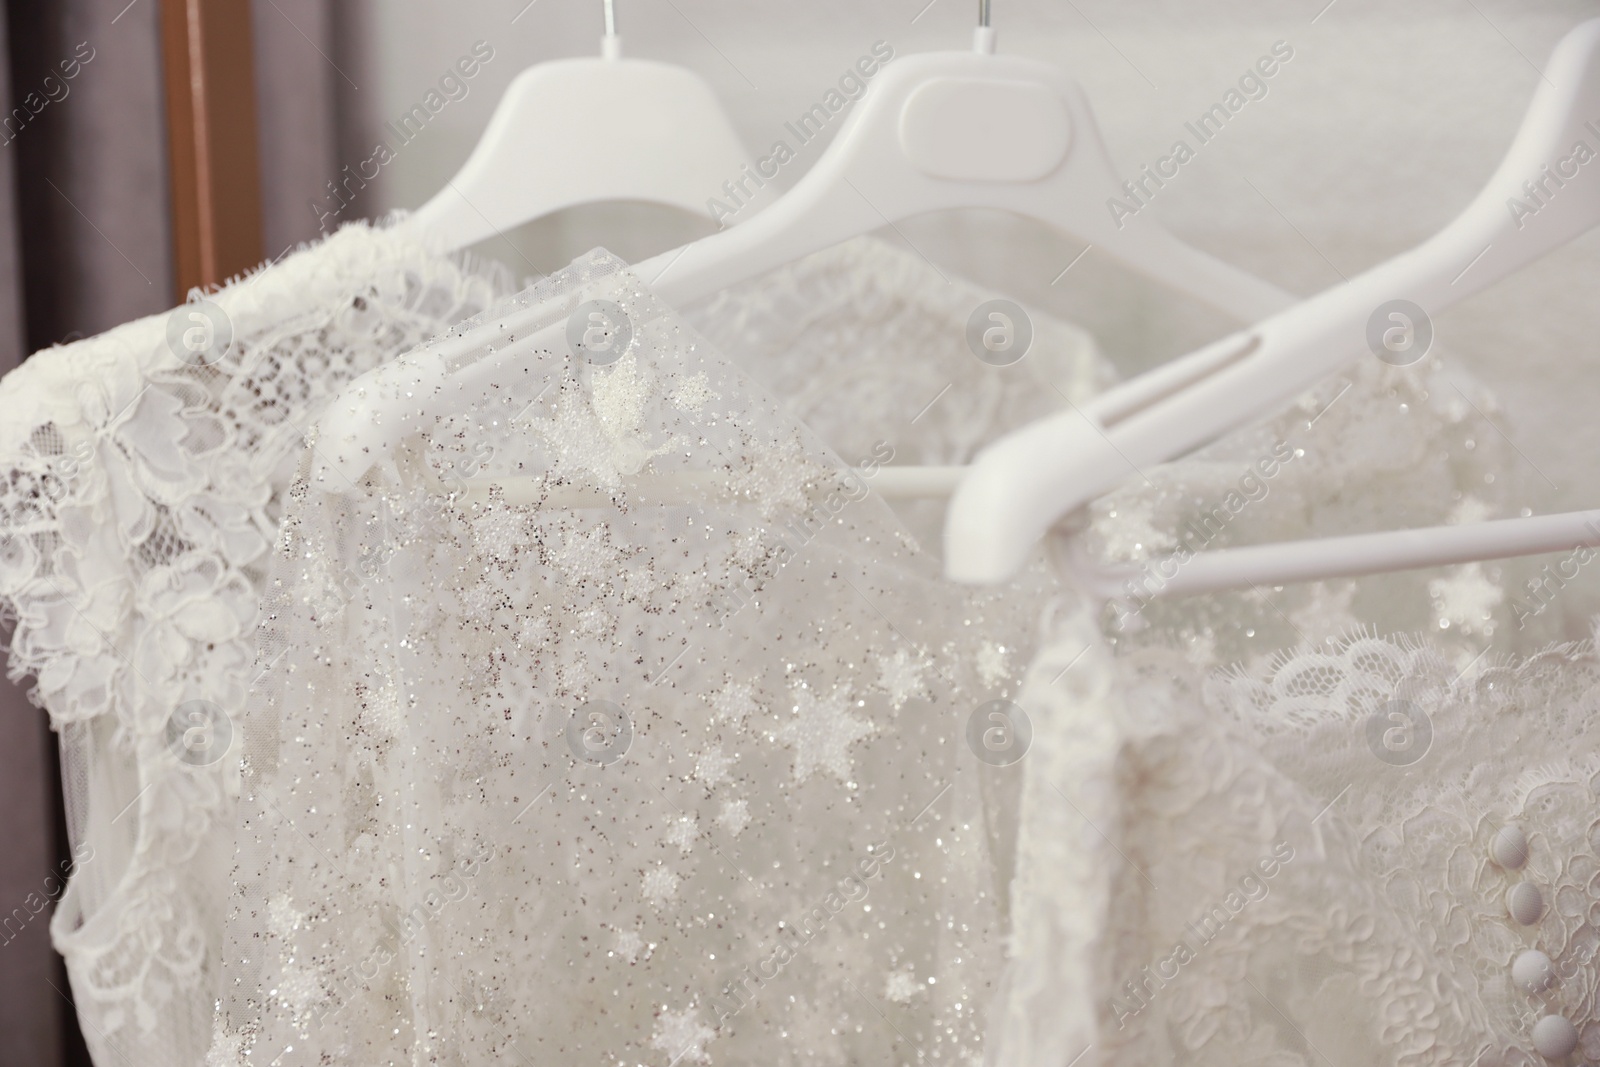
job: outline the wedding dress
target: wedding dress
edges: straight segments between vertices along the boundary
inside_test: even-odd
[[[256,673],[251,667],[258,601],[284,498],[307,426],[348,380],[491,303],[510,288],[496,276],[427,254],[389,231],[357,225],[173,312],[129,323],[100,336],[38,353],[0,381],[0,612],[10,624],[9,671],[13,679],[33,678],[32,699],[47,709],[60,739],[66,810],[75,867],[50,927],[66,963],[85,1042],[101,1067],[170,1067],[201,1062],[210,1039],[228,869],[233,855],[237,749],[230,736]]]
[[[1523,1067],[1600,1054],[1595,955],[1600,946],[1600,739],[1592,722],[1598,672],[1592,645],[1554,645],[1518,658],[1488,653],[1488,637],[1522,623],[1497,567],[1474,564],[1433,573],[1161,601],[1137,583],[1102,615],[1070,590],[1054,606],[1018,703],[1032,719],[1035,743],[1026,760],[1012,905],[1014,950],[991,1062],[1110,1064],[1474,1064]],[[1510,509],[1504,439],[1481,392],[1450,386],[1437,362],[1408,372],[1372,365],[1318,388],[1292,411],[1127,487],[1095,507],[1089,540],[1124,557],[1286,536],[1354,524],[1368,528],[1486,517]],[[1376,630],[1427,626],[1425,637],[1380,635]]]
[[[268,550],[305,430],[346,381],[493,302],[507,287],[500,272],[467,268],[422,252],[390,231],[357,225],[198,302],[73,345],[40,353],[0,386],[13,413],[0,456],[9,478],[0,511],[0,600],[12,625],[12,677],[35,676],[34,699],[48,709],[61,736],[66,799],[76,867],[51,929],[65,957],[84,1034],[98,1063],[169,1065],[200,1062],[208,1045],[221,955],[221,911],[233,846],[237,716],[256,676],[251,651]],[[929,336],[929,322],[957,322],[982,296],[875,240],[863,238],[720,300],[721,314],[754,335],[758,324],[778,329],[788,282],[801,277],[818,293],[873,295],[835,308],[864,365],[902,366]],[[1040,317],[1038,328],[1072,358],[1054,385],[1078,400],[1106,374],[1086,335]],[[982,408],[988,437],[1038,412],[1033,390],[1012,388]],[[941,354],[954,393],[983,388],[963,352]],[[207,327],[222,356],[192,351],[182,331]],[[783,352],[816,352],[803,331],[783,336]]]
[[[1420,759],[1398,804],[1355,821],[1330,803],[1345,786],[1376,791],[1403,760],[1384,739],[1416,743],[1411,719],[1387,717],[1404,662],[1465,671],[1491,636],[1533,647],[1556,631],[1556,612],[1535,619],[1513,612],[1516,563],[1480,564],[1164,602],[1147,574],[1101,614],[1067,585],[1043,626],[1041,649],[1015,706],[1031,722],[1012,903],[1011,952],[987,1045],[988,1063],[1472,1063],[1528,1063],[1540,1014],[1512,988],[1507,931],[1517,929],[1500,900],[1512,879],[1483,852],[1482,824],[1460,815],[1455,872],[1430,878],[1428,828],[1415,848],[1367,859],[1386,813],[1403,826],[1452,789],[1451,775]],[[1146,562],[1183,544],[1195,549],[1513,514],[1515,458],[1492,395],[1437,359],[1406,371],[1368,362],[1312,390],[1282,414],[1140,479],[1094,506],[1084,538],[1097,556]],[[776,342],[745,363],[806,403],[830,444],[862,432],[852,387],[828,388],[846,375],[806,374],[830,349],[789,359]],[[914,457],[926,462],[960,462],[969,457],[960,420],[925,431]],[[894,376],[915,377],[918,365],[861,369],[885,384],[876,424],[896,425],[893,403],[911,410],[919,389],[894,390]],[[1544,749],[1561,760],[1596,747],[1541,739],[1500,765],[1508,782],[1525,780]],[[1536,656],[1548,685],[1582,687],[1590,668],[1562,649]],[[1595,1013],[1570,977],[1564,995],[1546,1006],[1587,1035]],[[1567,884],[1582,885],[1592,850],[1581,817],[1563,827],[1565,849],[1579,858]],[[1264,706],[1248,719],[1222,699],[1261,673],[1283,682],[1247,689]],[[1466,856],[1476,846],[1481,886],[1455,906]],[[1577,768],[1535,771],[1538,783],[1585,780]],[[1523,809],[1509,791],[1486,817],[1504,821]],[[1428,640],[1370,637],[1371,628],[1428,631]],[[1450,909],[1451,938],[1428,934],[1438,909]],[[1500,666],[1456,683],[1494,689]],[[1461,960],[1466,915],[1478,932],[1471,960]],[[753,329],[750,336],[790,339],[795,331]],[[1540,1033],[1559,1050],[1560,1019]],[[808,328],[826,336],[829,318],[819,311]],[[1323,716],[1302,724],[1311,705]]]
[[[1600,767],[1568,708],[1590,684],[1591,655],[1570,647],[1536,651],[1558,632],[1559,613],[1518,611],[1514,577],[1530,568],[1508,561],[1165,601],[1152,597],[1160,578],[1144,578],[1100,615],[1069,589],[1050,613],[1020,706],[1032,721],[1019,875],[1013,886],[1012,956],[989,1062],[1241,1063],[1527,1063],[1541,1012],[1563,1016],[1600,1052],[1590,979],[1573,980],[1571,962],[1592,963],[1600,907],[1590,904],[1600,893],[1583,787]],[[1094,505],[1085,538],[1096,556],[1146,562],[1185,543],[1192,549],[1514,515],[1516,459],[1492,394],[1438,358],[1406,370],[1368,361],[1310,391],[1282,414],[1137,480]],[[829,337],[832,303],[795,268],[792,304],[817,307],[804,329],[746,328],[747,337],[774,339],[742,362],[788,397],[803,397],[808,421],[835,446],[873,425],[903,425],[950,367],[932,369],[930,386],[905,388],[924,365],[852,364],[844,341],[788,356],[784,346],[810,334]],[[1546,901],[1563,892],[1571,917],[1589,907],[1591,927],[1546,912],[1537,950],[1502,902],[1515,874],[1491,861],[1484,835],[1547,793],[1565,788],[1574,811],[1543,833],[1572,870],[1538,879]],[[942,427],[917,422],[912,462],[961,462],[970,458],[967,429],[956,414]],[[1388,747],[1447,720],[1457,723],[1452,766]],[[1567,982],[1540,1007],[1511,983],[1517,958],[1527,970],[1548,957]],[[1525,678],[1522,705],[1553,698],[1561,728],[1518,729],[1520,702],[1496,697],[1510,677]],[[1467,806],[1457,784],[1468,760],[1500,769],[1500,789]],[[1474,661],[1491,636],[1533,654],[1527,667]],[[1524,738],[1520,747],[1464,738],[1475,713]],[[1407,786],[1352,818],[1344,806],[1381,792],[1398,773]],[[1451,842],[1435,842],[1441,799],[1454,795]],[[1397,691],[1413,693],[1398,720],[1388,706]],[[1371,635],[1424,630],[1427,640]],[[864,396],[874,419],[855,417]],[[1059,340],[1039,352],[1073,351]]]
[[[1121,603],[1100,616],[1068,584],[1045,614],[1040,647],[1020,694],[1011,676],[1051,577],[1036,573],[1004,596],[1008,642],[943,648],[973,665],[925,689],[945,656],[875,657],[857,642],[904,640],[903,619],[856,604],[843,615],[847,652],[830,660],[802,645],[839,641],[822,622],[787,632],[778,677],[764,629],[787,617],[833,619],[817,585],[783,583],[814,554],[888,605],[918,589],[917,646],[943,622],[960,635],[978,612],[927,572],[928,561],[872,500],[838,504],[846,533],[812,521],[780,523],[785,552],[741,546],[752,527],[814,501],[791,489],[851,474],[792,415],[764,402],[601,256],[522,301],[556,301],[550,319],[609,298],[650,322],[631,359],[596,366],[544,352],[536,375],[429,433],[353,500],[306,489],[280,548],[281,597],[264,647],[280,664],[249,728],[246,808],[229,964],[234,974],[212,1061],[370,1062],[414,1053],[467,1064],[540,1047],[560,1059],[601,1046],[644,1062],[844,1062],[909,1055],[995,1063],[1399,1063],[1512,1062],[1590,1026],[1581,1002],[1547,1023],[1505,997],[1514,970],[1537,977],[1540,958],[1496,959],[1506,937],[1479,932],[1476,963],[1457,963],[1466,916],[1419,922],[1461,893],[1461,871],[1415,872],[1409,854],[1372,866],[1371,828],[1340,811],[1332,777],[1367,786],[1394,768],[1387,705],[1393,670],[1367,664],[1373,645],[1418,650],[1402,640],[1335,635],[1357,615],[1380,626],[1430,608],[1446,634],[1490,634],[1500,591],[1493,568],[1464,567],[1396,586],[1384,577],[1310,587],[1287,612],[1238,596],[1191,600],[1186,621],[1176,605]],[[1505,507],[1506,474],[1486,396],[1384,369],[1360,368],[1275,421],[1224,442],[1101,504],[1090,535],[1101,545],[1155,553],[1165,521],[1205,512],[1260,452],[1295,444],[1214,541],[1467,517]],[[842,785],[926,821],[917,790],[954,802],[968,821],[943,826],[907,883],[871,882],[927,838],[891,839],[871,813],[836,804],[822,817],[784,791]],[[823,316],[749,335],[741,366],[780,385],[834,350]],[[1273,725],[1277,704],[1248,717],[1235,693],[1264,668],[1293,679],[1285,707],[1345,736],[1345,749]],[[791,388],[785,396],[839,440],[869,424],[852,416],[858,391]],[[844,884],[827,885],[843,846],[816,838],[821,824],[878,837]],[[751,462],[783,472],[767,433],[794,434],[814,473],[750,481]],[[658,563],[673,508],[699,528],[679,573]],[[1252,628],[1274,614],[1309,647],[1269,661]],[[509,486],[536,471],[535,510],[461,481],[484,469]],[[662,637],[661,620],[698,602],[711,613],[703,642]],[[1511,869],[1480,857],[1478,919],[1487,924]],[[794,976],[828,922],[839,939],[819,977]],[[924,431],[916,455],[965,458],[960,433]],[[749,411],[695,434],[707,396]],[[783,688],[795,666],[831,664],[832,709],[816,674]],[[890,389],[862,389],[878,420],[907,400]],[[630,673],[637,691],[663,687],[637,716],[619,696]],[[610,772],[639,763],[662,799]],[[879,545],[895,545],[893,577],[871,578]],[[1412,657],[1468,668],[1461,645]],[[1360,683],[1334,684],[1326,660],[1343,655]],[[1410,803],[1449,788],[1419,771]],[[929,908],[915,883],[961,887]],[[732,660],[768,664],[742,686]],[[856,471],[866,481],[883,454],[873,446]],[[1216,680],[1216,666],[1242,657],[1252,664]],[[870,906],[886,926],[851,930]],[[826,737],[827,762],[802,752]],[[548,807],[554,824],[520,825]]]
[[[1003,960],[1013,836],[1005,727],[978,713],[1008,696],[1050,576],[1038,567],[1005,590],[955,588],[868,486],[883,452],[839,458],[605,254],[593,253],[487,316],[535,309],[541,326],[565,324],[566,347],[529,351],[492,387],[424,426],[354,494],[309,485],[307,456],[277,543],[260,645],[267,672],[244,723],[240,836],[213,1066],[252,1063],[802,1063],[977,1062]],[[376,388],[408,391],[427,348],[390,366]]]
[[[1114,1064],[1485,1064],[1526,1067],[1600,1052],[1595,955],[1600,946],[1600,862],[1595,803],[1600,767],[1593,721],[1599,673],[1592,646],[1559,646],[1522,661],[1483,660],[1466,670],[1418,639],[1361,635],[1287,653],[1265,668],[1199,675],[1172,652],[1147,648],[1118,663],[1096,650],[1082,615],[1062,614],[1017,700],[1032,715],[1036,743],[1026,762],[1017,881],[1009,1027],[995,1062]]]

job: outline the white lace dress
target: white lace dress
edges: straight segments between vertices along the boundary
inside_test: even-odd
[[[1471,565],[1428,573],[1147,603],[1137,586],[1101,615],[1075,594],[1058,601],[1018,702],[1032,718],[1036,743],[1025,762],[1010,978],[992,1056],[997,1063],[1362,1065],[1574,1063],[1600,1055],[1600,821],[1600,729],[1594,725],[1597,671],[1592,645],[1557,645],[1516,658],[1489,645],[1495,633],[1521,638],[1499,566]],[[1362,365],[1278,417],[1097,504],[1089,541],[1124,558],[1318,532],[1495,517],[1507,511],[1507,444],[1487,396],[1448,386],[1437,363],[1407,371]],[[1426,626],[1423,638],[1384,633]]]
[[[876,453],[845,461],[723,359],[615,261],[597,252],[482,319],[533,308],[541,326],[583,321],[597,307],[615,325],[603,360],[566,346],[528,351],[458,413],[425,426],[357,492],[333,494],[298,481],[276,550],[261,655],[273,663],[245,722],[240,842],[225,968],[229,980],[211,1064],[772,1063],[978,1062],[1002,968],[1012,854],[1004,739],[978,710],[1015,694],[1010,675],[1052,582],[1040,567],[1006,590],[952,587],[870,488]],[[422,352],[389,368],[379,388],[408,396]]]
[[[233,852],[237,746],[228,737],[253,681],[254,631],[260,593],[286,489],[310,422],[348,380],[491,303],[506,284],[425,253],[388,232],[355,226],[171,314],[139,320],[94,338],[38,353],[0,382],[0,609],[11,625],[8,669],[13,679],[33,678],[32,698],[47,710],[60,737],[66,805],[75,865],[50,929],[65,958],[82,1029],[95,1061],[105,1067],[170,1067],[201,1062],[211,1034],[227,876]]]
[[[1150,648],[1113,661],[1082,614],[1061,614],[1019,697],[1039,739],[1027,759],[1013,908],[1016,953],[995,1063],[1360,1065],[1573,1064],[1600,1053],[1600,821],[1600,742],[1594,722],[1600,670],[1591,645],[1559,646],[1521,661],[1489,655],[1466,669],[1418,639],[1353,635],[1319,648],[1301,648],[1264,667],[1203,674],[1174,654]]]

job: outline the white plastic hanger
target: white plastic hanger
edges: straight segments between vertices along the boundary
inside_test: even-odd
[[[898,58],[878,74],[829,149],[787,195],[747,225],[706,238],[639,264],[635,271],[668,304],[689,303],[856,236],[925,213],[963,208],[991,208],[1023,216],[1104,251],[1139,273],[1248,321],[1289,307],[1297,298],[1185,243],[1147,215],[1117,224],[1105,204],[1123,195],[1083,89],[1054,64],[994,54],[995,36],[983,2],[972,52],[937,52]]]
[[[1035,542],[1058,520],[1127,479],[1137,469],[1174,458],[1276,409],[1344,363],[1375,356],[1368,336],[1394,326],[1432,329],[1427,320],[1391,319],[1390,301],[1407,300],[1435,315],[1600,223],[1600,158],[1579,165],[1576,144],[1600,149],[1600,24],[1600,19],[1584,22],[1559,42],[1508,154],[1484,190],[1462,214],[1424,244],[1328,291],[1096,398],[1080,410],[1049,417],[997,441],[979,454],[952,498],[945,531],[946,572],[956,580],[999,582],[1021,565]],[[1187,561],[1164,590],[1167,595],[1263,583],[1348,575],[1543,552],[1600,543],[1595,531],[1600,512],[1588,512],[1308,541],[1201,554]],[[1114,584],[1118,570],[1105,567],[1099,578]]]
[[[604,0],[605,26],[601,58],[575,58],[536,64],[514,78],[464,167],[438,194],[401,224],[437,251],[455,251],[564,208],[586,203],[633,200],[660,203],[704,215],[725,181],[738,180],[751,160],[711,87],[698,75],[682,67],[648,60],[622,58],[613,0]],[[745,202],[760,208],[772,199],[771,192],[753,189]]]
[[[1181,241],[1145,213],[1118,227],[1105,204],[1121,192],[1082,89],[1055,65],[993,54],[995,39],[983,1],[973,52],[937,52],[895,59],[878,73],[820,159],[783,198],[747,222],[641,263],[635,271],[666,304],[681,306],[820,250],[917,214],[961,208],[993,208],[1019,214],[1102,249],[1132,268],[1249,322],[1282,309],[1296,298]],[[465,398],[478,395],[529,349],[562,342],[560,327],[531,331],[536,312],[505,318],[432,347],[426,367],[413,360],[377,370],[352,383],[323,419],[319,448],[325,459],[320,483],[331,489],[355,484],[377,458],[390,454],[400,439]],[[890,478],[910,478],[923,493],[953,486],[961,468],[913,473],[903,467]],[[458,371],[453,364],[497,335],[515,335],[518,340]]]

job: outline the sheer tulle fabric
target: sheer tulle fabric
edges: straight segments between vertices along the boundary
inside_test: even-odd
[[[918,255],[873,238],[863,236],[731,288],[684,313],[689,322],[841,456],[854,462],[887,444],[900,464],[953,465],[971,462],[980,447],[1036,419],[1088,400],[1113,380],[1113,372],[1089,333],[1030,308],[1033,339],[1025,359],[1002,368],[978,361],[969,346],[966,327],[976,308],[997,295],[940,271]],[[899,499],[890,504],[923,546],[936,554],[941,546],[944,500]]]
[[[1496,561],[1164,600],[1160,558],[1181,548],[1197,552],[1268,542],[1515,517],[1522,476],[1535,476],[1516,452],[1494,396],[1448,359],[1437,354],[1411,367],[1396,368],[1369,357],[1314,387],[1282,411],[1174,463],[1148,469],[1091,507],[1087,544],[1096,556],[1146,564],[1101,620],[1118,649],[1181,648],[1200,668],[1262,660],[1302,642],[1320,643],[1366,626],[1386,632],[1431,632],[1440,644],[1475,655],[1491,638],[1527,653],[1562,635],[1556,611],[1525,625],[1511,590],[1532,565],[1518,561]]]
[[[614,362],[593,363],[560,345],[531,352],[463,413],[424,427],[355,494],[297,482],[276,551],[261,654],[270,667],[245,723],[242,820],[215,1064],[553,1061],[723,1063],[969,1062],[978,1056],[1003,964],[1013,835],[1002,798],[1015,779],[967,745],[969,711],[1007,695],[1049,578],[1036,570],[1018,589],[972,592],[952,588],[863,483],[872,467],[844,463],[728,366],[610,258],[597,252],[515,300],[555,327],[595,300],[619,307],[632,328],[631,348]]]

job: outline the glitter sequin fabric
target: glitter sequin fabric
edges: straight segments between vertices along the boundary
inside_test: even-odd
[[[1009,591],[952,588],[867,487],[871,457],[838,457],[726,363],[611,258],[597,252],[514,301],[554,325],[605,307],[625,315],[630,341],[619,357],[597,362],[559,345],[522,352],[502,380],[418,433],[359,487],[297,482],[277,546],[260,653],[269,670],[244,725],[240,847],[225,968],[229,980],[210,1063],[761,1062],[765,1063],[974,1062],[1003,965],[1014,825],[1002,800],[1016,780],[967,741],[972,709],[1012,694],[1008,664],[1022,660],[1048,576],[1037,569]],[[405,389],[405,359],[384,380]]]

